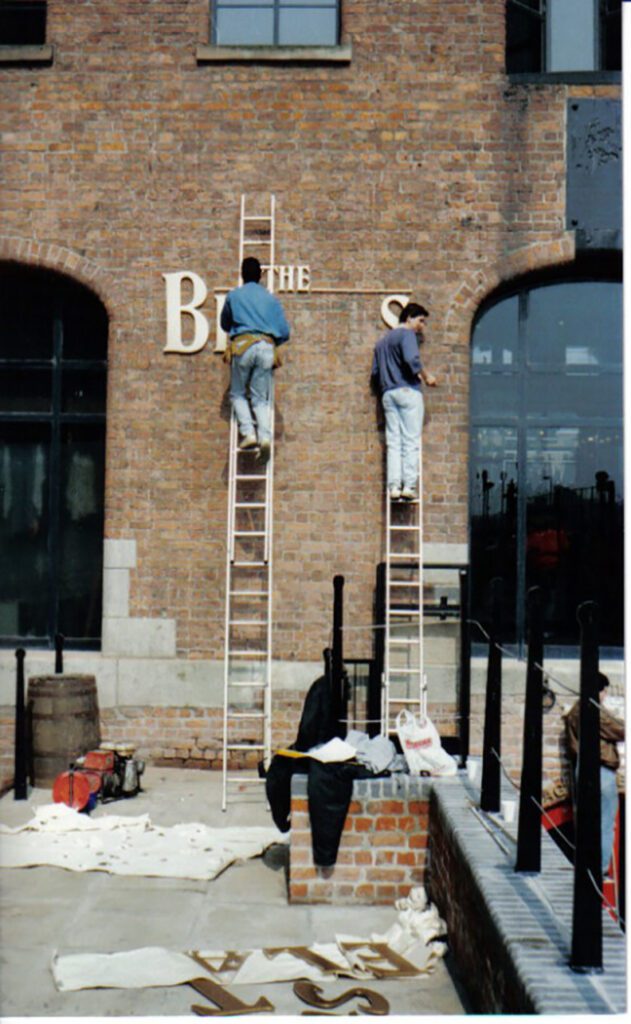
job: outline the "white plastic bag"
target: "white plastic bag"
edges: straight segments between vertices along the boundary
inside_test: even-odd
[[[457,767],[455,760],[442,747],[438,732],[428,716],[414,716],[408,709],[402,709],[397,716],[396,723],[398,737],[411,774],[417,775],[426,772],[436,776],[456,775]]]

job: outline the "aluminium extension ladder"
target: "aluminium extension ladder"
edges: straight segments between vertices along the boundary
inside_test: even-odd
[[[391,500],[386,488],[385,629],[381,727],[382,734],[386,736],[396,733],[396,717],[403,708],[423,714],[426,687],[423,651],[423,499],[422,440],[419,445],[419,472],[418,497],[415,501]]]
[[[231,414],[229,458],[226,575],[223,730],[223,767],[222,808],[225,812],[230,793],[249,791],[264,782],[257,771],[260,760],[267,767],[271,758],[271,667],[274,433],[274,400],[272,386],[271,403],[271,446],[268,462],[261,463],[258,448],[240,451],[238,426],[235,416]],[[247,214],[244,194],[241,198],[239,268],[245,255],[256,256],[267,273],[268,290],[273,291],[275,235],[275,197],[270,197],[269,212],[259,215]],[[247,767],[232,771],[229,763],[231,756],[245,759]]]

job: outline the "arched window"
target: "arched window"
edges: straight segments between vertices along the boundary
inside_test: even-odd
[[[70,647],[98,647],[101,627],[101,608],[107,333],[107,315],[100,301],[90,291],[59,275],[6,264],[0,267],[0,548],[3,554],[0,577],[0,640],[6,644],[25,640],[50,646],[57,632],[64,634]]]
[[[544,590],[545,640],[548,645],[577,645],[576,605],[585,600],[595,600],[600,607],[601,643],[616,648],[623,643],[623,540],[622,295],[619,281],[575,279],[522,287],[481,309],[473,329],[471,379],[470,535],[471,543],[473,617],[487,623],[489,581],[497,575],[505,579],[504,622],[506,640],[522,645],[525,639],[525,597],[529,587],[539,584]]]

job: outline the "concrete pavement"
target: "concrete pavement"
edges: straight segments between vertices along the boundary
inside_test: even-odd
[[[56,991],[50,967],[53,953],[112,952],[152,945],[180,951],[203,948],[242,950],[260,946],[333,941],[337,932],[367,936],[373,931],[385,932],[397,919],[394,907],[289,906],[286,891],[287,847],[271,846],[264,856],[232,865],[214,880],[206,881],[115,876],[100,872],[80,873],[49,867],[3,870],[0,874],[0,1012],[3,1017],[60,1016],[191,1016],[191,1004],[205,1001],[188,986],[134,990],[101,989],[62,993]],[[92,815],[116,814],[133,816],[148,813],[154,825],[169,825],[197,821],[212,826],[273,824],[261,795],[232,803],[221,813],[221,775],[216,772],[148,767],[143,780],[143,791],[134,798],[97,805]],[[389,999],[391,1014],[461,1014],[466,1012],[449,953],[430,976],[411,980],[370,982],[367,986]],[[294,995],[291,982],[234,988],[235,994],[248,1003],[265,994],[279,1015],[297,1015],[308,1008]],[[26,801],[14,801],[12,791],[0,799],[0,823],[14,826],[31,819],[34,807],[51,802],[50,790],[34,789]],[[328,998],[354,986],[352,980],[327,983],[325,993]],[[359,1004],[354,1001],[336,1011],[346,1015]]]

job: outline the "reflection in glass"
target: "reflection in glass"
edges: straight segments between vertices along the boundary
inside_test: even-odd
[[[623,644],[623,506],[621,333],[621,288],[617,282],[588,281],[552,284],[527,290],[500,301],[481,314],[472,337],[471,409],[471,461],[470,470],[472,595],[472,615],[487,626],[489,584],[494,575],[502,576],[513,595],[506,604],[506,639],[525,642],[525,594],[534,584],[543,587],[546,639],[549,644],[578,644],[577,604],[594,599],[600,607],[601,643],[614,647]],[[512,338],[513,363],[503,366],[498,355],[506,349],[506,338]]]

